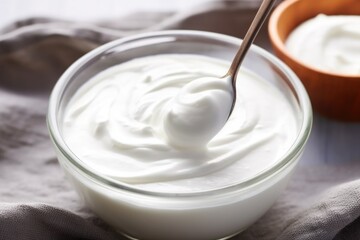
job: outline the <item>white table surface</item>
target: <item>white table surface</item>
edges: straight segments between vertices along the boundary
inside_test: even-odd
[[[96,21],[114,18],[126,15],[136,11],[144,10],[151,11],[170,11],[179,10],[209,0],[50,0],[0,0],[0,28],[8,24],[13,21],[30,17],[39,16],[82,21]],[[343,164],[357,161],[360,165],[360,123],[349,123],[333,121],[319,116],[315,114],[313,130],[302,159],[302,164]],[[86,5],[86,9],[82,8]]]

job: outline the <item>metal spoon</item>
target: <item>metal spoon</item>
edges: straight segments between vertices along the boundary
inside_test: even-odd
[[[236,77],[239,70],[242,62],[247,52],[257,35],[261,27],[266,19],[274,4],[276,0],[263,0],[263,1],[243,40],[238,51],[235,56],[228,71],[222,78],[230,80],[232,85],[233,93],[233,100],[229,115],[230,116],[234,108],[236,100]]]

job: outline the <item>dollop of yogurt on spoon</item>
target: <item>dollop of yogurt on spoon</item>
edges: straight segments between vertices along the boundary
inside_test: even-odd
[[[232,88],[230,82],[223,78],[209,77],[195,79],[184,86],[169,104],[165,110],[163,123],[164,131],[170,143],[177,147],[186,148],[195,148],[204,147],[224,126],[228,119],[233,99]]]

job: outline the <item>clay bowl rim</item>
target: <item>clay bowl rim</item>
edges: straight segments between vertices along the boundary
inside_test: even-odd
[[[285,41],[281,40],[278,29],[278,24],[280,16],[287,10],[290,6],[299,1],[305,1],[303,0],[286,0],[282,2],[275,8],[270,17],[268,27],[269,37],[272,44],[274,48],[275,48],[283,54],[289,59],[296,64],[305,69],[311,72],[315,72],[325,77],[336,78],[341,78],[355,80],[360,80],[360,74],[344,74],[323,70],[301,61],[290,53],[288,51],[285,46]],[[292,29],[293,30],[302,23],[305,21],[303,21]],[[320,15],[323,12],[319,12]]]

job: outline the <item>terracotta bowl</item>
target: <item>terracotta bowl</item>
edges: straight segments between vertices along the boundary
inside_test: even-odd
[[[292,68],[302,81],[308,92],[314,109],[321,114],[334,119],[349,121],[360,121],[360,75],[346,75],[333,73],[318,69],[312,66],[301,62],[291,55],[287,50],[284,43],[290,33],[301,23],[321,13],[328,15],[360,15],[360,0],[285,0],[275,9],[270,18],[268,28],[271,42],[276,55]]]

